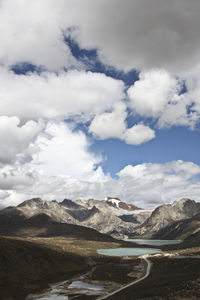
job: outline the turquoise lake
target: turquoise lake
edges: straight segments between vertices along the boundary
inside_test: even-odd
[[[124,241],[134,242],[141,245],[147,245],[156,246],[169,245],[178,244],[182,242],[183,241],[177,240],[159,240],[143,239],[127,239]]]
[[[163,252],[159,249],[151,248],[115,248],[113,249],[101,249],[97,250],[97,253],[102,255],[113,256],[119,256],[117,257],[124,256],[137,256],[150,254]]]

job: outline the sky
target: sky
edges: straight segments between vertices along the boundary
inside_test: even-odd
[[[0,0],[0,142],[0,208],[18,204],[27,199],[38,197],[46,200],[81,199],[104,199],[108,196],[118,197],[123,201],[151,210],[158,205],[172,202],[184,197],[200,201],[200,42],[200,0],[127,0],[123,1],[117,0],[37,0],[33,1],[21,0]]]

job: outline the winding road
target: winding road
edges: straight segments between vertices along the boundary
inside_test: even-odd
[[[149,276],[151,268],[151,263],[146,256],[142,256],[141,259],[142,259],[146,262],[147,266],[145,275],[142,277],[130,283],[125,285],[118,289],[104,296],[97,298],[97,300],[101,300],[108,299],[109,297],[114,295],[129,287],[134,285],[145,279]]]

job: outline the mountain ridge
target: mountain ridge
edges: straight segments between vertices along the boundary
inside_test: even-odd
[[[21,203],[15,207],[8,207],[0,212],[0,234],[11,234],[16,233],[15,227],[19,229],[19,234],[27,234],[27,232],[32,230],[32,234],[46,235],[64,234],[64,231],[68,232],[67,226],[70,225],[93,229],[97,232],[121,239],[128,237],[133,238],[137,237],[144,238],[155,238],[164,239],[185,238],[194,233],[199,228],[200,222],[198,215],[200,212],[200,203],[190,199],[186,198],[181,199],[170,204],[166,204],[156,207],[153,211],[137,210],[130,211],[130,207],[122,209],[119,205],[110,205],[110,201],[90,199],[86,200],[79,200],[73,201],[69,199],[64,199],[61,203],[55,200],[49,201],[38,198],[32,198]],[[110,198],[119,204],[121,201],[115,198]]]
[[[10,207],[0,211],[0,224],[2,225],[9,222],[9,220],[14,218],[20,222],[27,220],[31,221],[38,215],[45,215],[47,223],[53,222],[70,224],[88,227],[104,234],[108,234],[117,237],[122,237],[130,234],[135,226],[138,225],[138,221],[133,218],[131,223],[126,222],[119,218],[119,216],[125,213],[130,214],[130,209],[128,206],[128,210],[111,206],[107,201],[90,199],[87,201],[77,200],[75,202],[69,199],[64,199],[62,202],[42,200],[41,198],[32,198],[21,203],[15,207]],[[146,217],[135,217],[141,220]]]
[[[165,228],[171,224],[175,223],[174,222],[192,218],[194,216],[199,212],[200,212],[200,203],[196,202],[193,200],[187,198],[183,198],[178,201],[175,201],[171,204],[166,204],[159,206],[153,210],[152,214],[146,219],[144,223],[138,226],[133,234],[133,236],[138,236],[138,235],[146,238],[150,238],[154,236],[159,231],[163,228]]]

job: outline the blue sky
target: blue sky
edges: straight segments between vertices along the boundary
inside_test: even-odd
[[[97,0],[53,1],[49,0],[30,2],[23,0],[2,1],[0,12],[1,43],[0,52],[0,136],[1,140],[0,159],[0,207],[17,204],[31,197],[61,200],[66,197],[75,200],[81,198],[92,198],[103,199],[107,196],[116,196],[127,202],[146,208],[187,197],[200,201],[200,160],[199,155],[200,141],[199,136],[200,114],[200,48],[199,21],[200,5],[198,0],[182,0],[172,1],[170,6],[163,0],[141,0],[128,0],[124,2],[117,0]]]
[[[118,172],[125,166],[129,164],[134,165],[141,164],[145,162],[158,163],[165,163],[170,161],[177,160],[191,161],[197,164],[200,164],[199,149],[200,149],[199,130],[191,131],[186,128],[175,127],[175,128],[157,131],[156,135],[156,139],[142,145],[136,146],[128,145],[116,139],[112,139],[104,141],[94,141],[94,142],[91,148],[96,152],[100,152],[105,156],[105,160],[103,164],[103,168],[106,172],[110,172],[113,177]]]
[[[82,126],[78,125],[77,128],[83,130],[92,140],[91,150],[94,152],[103,156],[103,161],[101,165],[105,173],[110,173],[112,177],[116,177],[118,172],[127,165],[135,165],[145,163],[158,163],[160,164],[176,160],[191,161],[197,164],[200,164],[200,159],[199,152],[200,146],[199,129],[195,127],[192,131],[186,126],[175,126],[158,130],[153,119],[148,119],[148,122],[153,125],[156,132],[156,138],[142,145],[128,145],[124,142],[117,139],[112,138],[105,140],[99,140],[93,139],[91,135],[87,131],[87,126]],[[127,72],[122,71],[108,65],[103,64],[98,57],[97,49],[93,49],[89,50],[85,49],[81,49],[77,42],[70,38],[66,38],[66,42],[69,46],[73,55],[79,60],[89,62],[88,66],[88,70],[93,72],[102,73],[113,78],[123,80],[124,83],[127,89],[139,79],[139,72],[133,69]],[[126,120],[129,128],[133,126],[136,122],[144,120],[139,116],[133,115],[129,110],[129,115]],[[179,94],[183,94],[187,92],[185,85],[184,85]]]

